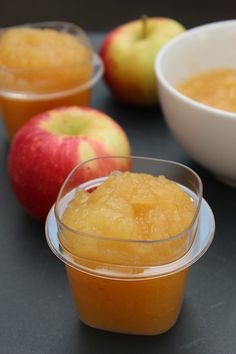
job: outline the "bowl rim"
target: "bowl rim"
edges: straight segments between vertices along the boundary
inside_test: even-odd
[[[179,42],[183,41],[187,38],[191,37],[193,33],[199,33],[204,32],[207,30],[213,30],[217,28],[224,27],[229,27],[233,24],[236,28],[236,19],[232,19],[228,20],[214,22],[201,25],[187,30],[178,35],[172,39],[160,49],[159,53],[155,56],[154,68],[158,84],[163,85],[171,94],[175,96],[186,104],[191,105],[197,109],[203,112],[208,112],[219,118],[223,119],[227,118],[230,120],[235,120],[236,116],[236,112],[231,112],[212,107],[197,101],[186,96],[176,89],[173,85],[169,83],[162,71],[162,64],[164,60],[166,53],[170,50],[172,46]]]

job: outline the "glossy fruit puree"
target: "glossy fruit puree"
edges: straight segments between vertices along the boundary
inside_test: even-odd
[[[90,80],[92,75],[92,52],[90,46],[86,45],[79,40],[79,38],[68,33],[62,32],[52,29],[45,29],[35,28],[20,27],[7,30],[0,36],[0,81],[1,103],[5,126],[11,139],[22,124],[32,116],[38,113],[58,106],[79,104],[80,105],[87,105],[89,101],[89,89],[68,94],[67,90],[74,89]]]
[[[140,334],[158,334],[166,331],[175,323],[181,307],[188,269],[162,277],[147,277],[144,272],[152,266],[162,265],[181,257],[189,248],[188,228],[192,221],[195,214],[196,208],[190,196],[175,183],[162,176],[156,177],[147,174],[126,172],[109,176],[102,184],[92,191],[87,191],[79,188],[75,196],[69,203],[62,216],[62,222],[66,226],[59,236],[61,245],[71,256],[78,265],[78,270],[67,265],[68,277],[80,319],[92,327],[125,333]],[[177,237],[173,236],[185,231]]]
[[[201,103],[223,110],[231,112],[236,112],[236,69],[226,68],[217,68],[217,69],[205,71],[195,76],[191,77],[178,85],[177,87],[179,91],[190,98],[195,100]]]

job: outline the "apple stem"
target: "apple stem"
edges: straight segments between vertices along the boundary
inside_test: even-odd
[[[142,36],[144,39],[147,35],[147,24],[148,16],[144,14],[141,16],[142,26]]]

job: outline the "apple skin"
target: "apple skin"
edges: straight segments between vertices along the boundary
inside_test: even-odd
[[[8,158],[8,172],[11,184],[17,198],[22,206],[30,215],[39,220],[44,220],[55,201],[61,186],[69,173],[77,164],[91,158],[102,156],[118,156],[130,155],[131,150],[128,138],[124,131],[113,119],[101,112],[90,108],[80,107],[72,107],[56,109],[42,113],[30,119],[18,132],[14,138],[11,145]],[[103,175],[113,170],[124,170],[131,169],[127,162],[119,165],[116,161],[111,159],[109,166],[104,164],[100,160],[95,164],[94,171],[88,171],[84,169],[80,172],[78,183],[82,183],[92,178],[94,173]]]
[[[101,45],[100,54],[103,61],[105,69],[104,78],[107,85],[115,96],[124,103],[142,106],[152,106],[158,103],[158,99],[156,79],[154,69],[154,64],[155,58],[162,46],[177,35],[185,30],[183,26],[173,19],[161,17],[153,17],[151,18],[141,19],[129,22],[116,28],[106,35]]]

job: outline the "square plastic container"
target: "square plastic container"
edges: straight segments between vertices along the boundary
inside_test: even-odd
[[[65,264],[72,293],[79,318],[88,325],[95,328],[122,333],[148,335],[160,334],[170,329],[175,323],[181,310],[189,267],[201,257],[207,250],[213,238],[215,228],[214,219],[211,209],[202,197],[202,184],[200,179],[194,171],[183,165],[174,162],[140,157],[103,157],[97,159],[93,159],[80,164],[69,175],[61,189],[55,206],[51,209],[46,222],[46,237],[50,248]],[[196,207],[196,211],[191,224],[181,233],[162,240],[135,240],[121,238],[117,239],[85,234],[70,228],[62,222],[62,216],[69,203],[74,197],[78,187],[92,192],[110,173],[114,173],[110,167],[114,158],[120,166],[132,166],[132,171],[146,173],[153,175],[163,175],[179,184],[190,196]],[[80,250],[73,254],[73,247],[66,242],[80,242]],[[87,173],[91,179],[85,183],[80,184],[81,178]],[[103,170],[94,168],[102,162],[104,166]]]
[[[81,59],[75,58],[75,64],[68,66],[55,66],[35,68],[35,51],[32,60],[32,65],[30,60],[27,68],[10,68],[0,65],[0,100],[4,124],[10,141],[19,129],[28,119],[37,114],[57,107],[73,105],[85,106],[89,105],[91,92],[92,88],[101,77],[103,73],[103,64],[99,56],[93,50],[87,36],[83,30],[74,24],[63,22],[43,22],[41,23],[26,24],[18,27],[4,28],[0,31],[0,36],[12,29],[25,29],[23,28],[53,30],[65,34],[69,34],[75,38],[83,49],[88,52],[86,59],[82,58]],[[14,42],[11,37],[8,49],[14,50]],[[38,54],[43,61],[44,52],[39,50]],[[65,56],[67,50],[65,45]],[[20,53],[15,52],[15,56]]]

